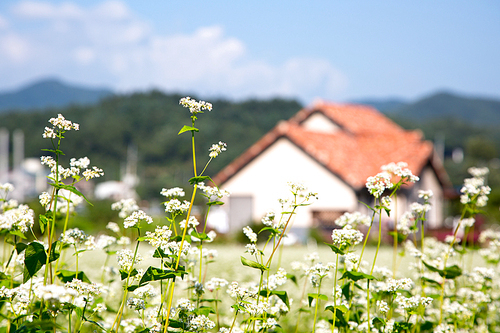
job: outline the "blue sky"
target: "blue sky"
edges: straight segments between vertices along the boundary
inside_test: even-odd
[[[225,97],[237,100],[252,97],[264,98],[278,96],[298,98],[306,104],[317,98],[334,101],[396,97],[413,100],[442,89],[471,96],[500,97],[500,2],[496,1],[291,1],[173,1],[159,0],[137,1],[130,0],[112,1],[97,0],[75,1],[17,1],[3,0],[0,4],[0,90],[11,90],[41,77],[58,77],[73,83],[111,88],[119,92],[142,91],[153,88],[197,95],[204,98]]]

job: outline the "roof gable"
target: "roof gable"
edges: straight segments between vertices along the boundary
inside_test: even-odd
[[[328,104],[321,102],[300,111],[288,121],[282,121],[218,174],[214,179],[215,183],[221,185],[281,137],[285,137],[356,190],[360,189],[365,186],[367,178],[380,172],[380,167],[391,162],[406,162],[415,175],[419,175],[426,164],[433,163],[433,146],[431,142],[423,140],[421,132],[405,130],[373,108],[359,105]],[[318,118],[319,114],[327,118]],[[324,119],[328,120],[332,123],[327,123]]]

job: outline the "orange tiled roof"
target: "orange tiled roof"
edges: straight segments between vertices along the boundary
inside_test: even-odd
[[[380,167],[391,162],[405,161],[415,175],[419,175],[426,164],[433,161],[433,146],[431,142],[422,140],[422,134],[418,131],[406,131],[376,110],[368,106],[356,105],[328,104],[322,102],[300,111],[288,121],[281,122],[224,169],[214,178],[214,182],[220,186],[224,183],[267,148],[283,136],[288,139],[355,189],[359,189],[365,186],[367,178],[380,172]],[[342,129],[331,133],[318,132],[306,129],[300,125],[314,112],[320,112],[337,124]]]

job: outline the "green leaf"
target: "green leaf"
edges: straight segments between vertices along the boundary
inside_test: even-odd
[[[290,308],[289,299],[286,291],[262,290],[260,292],[260,296],[268,297],[269,296],[274,295],[281,299],[287,306],[289,308]]]
[[[55,188],[64,189],[65,189],[83,198],[89,205],[93,206],[93,204],[79,191],[72,185],[68,185],[62,183],[53,185]]]
[[[20,243],[16,243],[15,247],[18,254],[19,254],[25,250],[28,246],[29,245],[24,243],[18,242]]]
[[[39,227],[42,235],[44,233],[45,229],[45,228],[48,224],[49,226],[50,220],[46,215],[39,215]]]
[[[91,283],[91,282],[82,270],[77,273],[74,271],[64,270],[60,270],[56,272],[56,276],[63,282],[70,282],[75,278],[79,280],[87,283]]]
[[[441,286],[441,282],[440,284],[439,282],[429,278],[423,277],[421,277],[421,280],[428,283],[434,284],[440,286]]]
[[[212,202],[208,202],[206,205],[210,206],[215,205],[224,205],[224,202],[220,201],[210,201]]]
[[[12,235],[20,237],[22,239],[26,239],[25,235],[20,231],[18,230],[11,230],[8,232]]]
[[[345,319],[343,314],[347,312],[348,310],[346,306],[342,305],[337,306],[335,307],[331,305],[330,305],[325,308],[325,310],[330,311],[335,314],[337,320],[336,321],[335,326],[344,327],[347,325],[347,321]],[[330,320],[330,323],[332,323],[332,320]]]
[[[344,287],[342,287],[342,293],[346,299],[348,301],[349,301],[351,297],[350,294],[350,283],[346,283]]]
[[[43,245],[39,243],[34,241],[27,246],[25,250],[25,259],[24,261],[25,265],[23,275],[23,283],[25,283],[39,271],[43,265],[45,265],[47,258],[45,250]]]
[[[56,153],[54,154],[66,155],[63,152],[63,151],[56,149],[41,149],[42,151],[46,151]]]
[[[194,237],[202,241],[211,239],[208,237],[206,233],[199,233],[194,230],[190,233],[191,237]]]
[[[179,131],[178,135],[179,135],[185,132],[190,131],[199,132],[199,129],[196,128],[191,126],[184,125],[180,131]]]
[[[379,317],[375,317],[372,322],[375,327],[380,331],[381,328],[386,325],[386,323],[384,319]]]
[[[286,274],[287,279],[292,280],[290,281],[294,282],[295,285],[298,286],[297,277],[295,275],[291,274]]]
[[[121,280],[127,279],[128,275],[129,277],[129,272],[124,270],[120,270]],[[132,277],[138,274],[138,272],[134,267],[130,273],[130,277]]]
[[[174,271],[172,270],[165,270],[163,269],[150,266],[143,275],[139,283],[141,285],[144,283],[151,281],[154,281],[168,279],[172,279],[179,275]]]
[[[196,176],[198,177],[193,177],[189,179],[189,183],[192,185],[199,184],[197,183],[208,181],[206,180],[212,181],[212,179],[208,176]]]
[[[312,302],[313,299],[317,299],[321,300],[328,301],[328,297],[327,296],[323,294],[313,293],[308,293],[308,296],[309,306],[311,306]]]
[[[251,260],[249,260],[241,256],[241,263],[245,266],[246,266],[258,269],[262,271],[263,272],[268,270],[270,268],[268,268],[263,265]]]
[[[463,274],[461,268],[456,265],[449,266],[442,270],[423,261],[423,264],[431,271],[436,272],[442,277],[449,279],[453,279]]]
[[[204,315],[208,317],[210,313],[215,314],[216,312],[210,307],[205,306],[201,306],[199,307],[193,311],[195,314],[200,315]]]
[[[357,281],[362,279],[366,279],[371,280],[375,279],[375,277],[371,275],[360,272],[349,271],[345,271],[341,278],[341,279],[348,278],[353,281]]]
[[[52,262],[56,260],[60,257],[60,251],[59,253],[60,246],[58,245],[62,242],[58,241],[56,241],[52,244],[51,248],[51,252],[49,256],[49,262]]]
[[[346,254],[343,252],[345,251],[343,251],[337,247],[332,244],[324,243],[327,245],[331,248],[334,253],[342,255]]]

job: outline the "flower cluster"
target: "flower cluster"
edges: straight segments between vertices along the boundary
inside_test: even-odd
[[[72,129],[77,130],[79,130],[79,124],[71,122],[71,121],[65,119],[65,118],[62,114],[58,114],[58,118],[52,118],[48,121],[53,125],[53,128],[45,127],[45,129],[43,134],[43,138],[48,138],[53,139],[57,138],[57,134],[56,131],[65,132],[63,131],[68,131]]]
[[[486,206],[491,188],[485,185],[485,177],[489,172],[488,168],[469,168],[468,171],[474,178],[468,178],[464,180],[464,184],[461,190],[462,195],[460,196],[460,200],[462,204],[474,204],[478,207],[482,207]]]
[[[198,101],[194,100],[189,97],[185,97],[179,100],[181,101],[178,103],[184,107],[189,108],[190,112],[195,115],[198,113],[202,113],[204,109],[205,110],[211,111],[212,109],[212,104],[204,101]]]
[[[141,221],[145,221],[149,224],[153,223],[153,219],[149,216],[143,211],[141,210],[137,210],[139,211],[135,211],[129,216],[124,220],[124,228],[138,227],[140,222]]]
[[[340,249],[344,249],[358,244],[363,240],[364,236],[359,230],[353,229],[348,225],[342,229],[334,229],[332,232],[332,239],[333,245]]]
[[[212,158],[216,158],[221,152],[226,151],[227,144],[221,141],[218,141],[220,142],[216,144],[212,144],[212,145],[209,149],[209,157]]]

